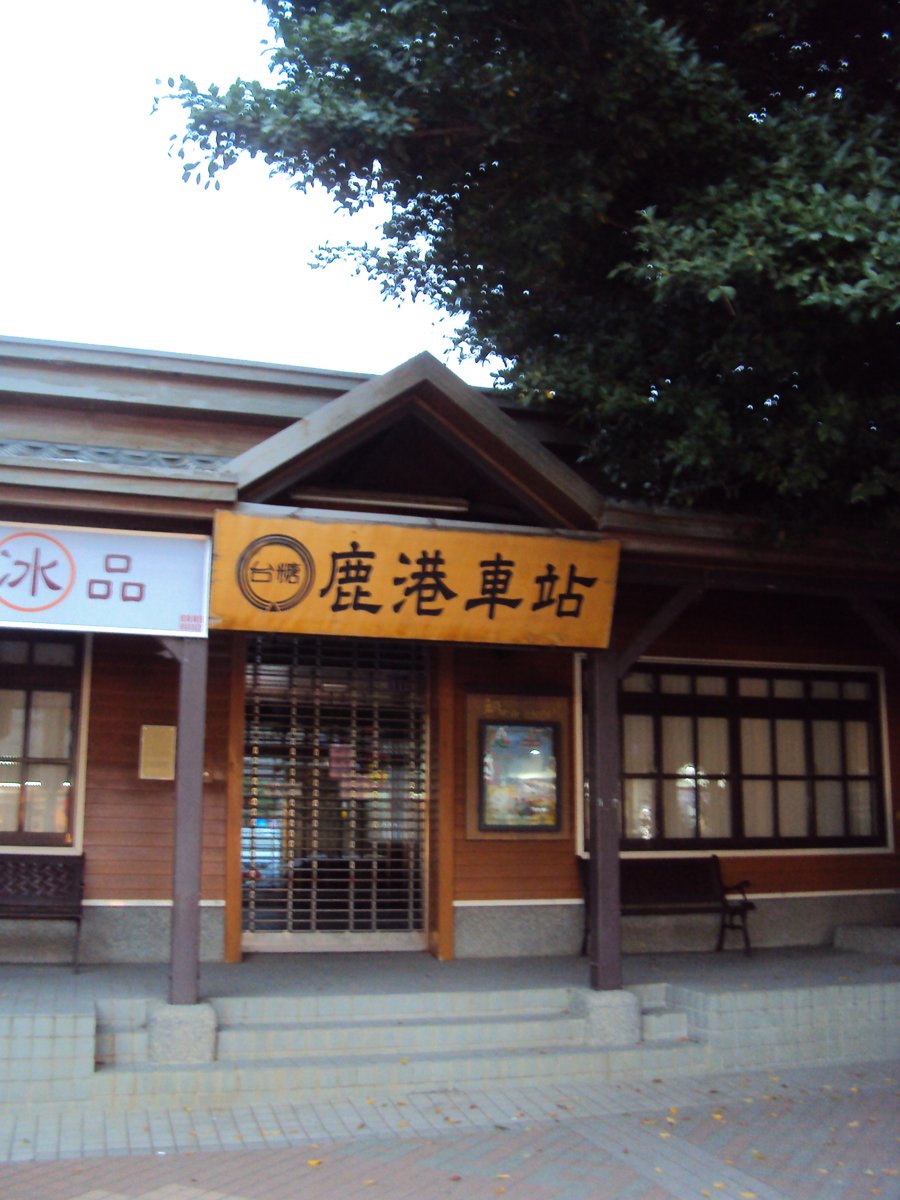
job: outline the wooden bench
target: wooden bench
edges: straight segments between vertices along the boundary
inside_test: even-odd
[[[727,930],[742,933],[745,953],[752,952],[746,918],[756,907],[745,892],[750,883],[746,880],[730,885],[723,882],[718,855],[697,858],[621,858],[619,863],[621,911],[623,915],[676,915],[708,912],[719,916],[720,920],[716,951],[722,951]],[[586,901],[585,949],[587,944],[588,881],[589,859],[578,859]]]
[[[79,967],[79,948],[83,906],[84,856],[31,855],[5,853],[0,855],[0,920],[71,920],[77,924],[72,965],[77,974]]]

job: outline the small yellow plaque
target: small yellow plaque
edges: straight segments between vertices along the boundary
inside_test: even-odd
[[[176,726],[152,725],[145,725],[141,727],[139,778],[147,780],[174,780],[175,774]]]

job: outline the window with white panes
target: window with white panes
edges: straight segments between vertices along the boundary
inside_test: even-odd
[[[650,848],[812,846],[881,845],[885,840],[884,797],[881,759],[878,675],[866,671],[782,670],[641,664],[626,677],[622,686],[622,837],[627,848]]]
[[[81,641],[52,635],[20,636],[0,630],[0,846],[67,847],[73,845],[75,820],[75,765],[78,698],[81,684]]]

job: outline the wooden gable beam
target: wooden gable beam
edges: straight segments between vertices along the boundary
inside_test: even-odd
[[[880,608],[871,599],[864,597],[855,597],[851,603],[852,609],[869,627],[879,640],[883,643],[899,662],[900,660],[900,630],[888,619]]]

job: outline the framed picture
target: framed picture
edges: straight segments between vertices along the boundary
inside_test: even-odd
[[[559,725],[554,723],[508,722],[482,719],[479,723],[480,782],[478,814],[478,829],[483,832],[556,832],[560,827],[561,817],[558,763],[559,753]]]
[[[466,834],[468,839],[557,839],[569,835],[570,809],[567,796],[571,753],[568,697],[548,696],[470,694],[467,698],[467,805]]]

